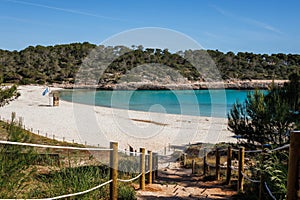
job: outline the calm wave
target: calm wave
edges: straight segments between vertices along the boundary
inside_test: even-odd
[[[242,102],[246,99],[247,95],[252,90],[171,90],[146,90],[124,91],[120,91],[116,90],[112,91],[102,90],[75,90],[73,91],[62,91],[60,96],[63,100],[86,104],[109,107],[133,110],[153,112],[157,112],[175,114],[179,114],[201,116],[225,117],[236,101]]]

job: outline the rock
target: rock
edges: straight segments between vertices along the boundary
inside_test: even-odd
[[[173,90],[191,90],[191,89],[195,90],[216,89],[237,89],[241,90],[258,89],[268,89],[272,86],[273,82],[272,80],[256,80],[248,81],[235,80],[229,81],[230,80],[222,82],[196,82],[190,83],[188,82],[176,84],[175,83],[169,84],[156,83],[146,82],[135,82],[112,84],[112,83],[97,85],[63,85],[60,87],[67,88],[94,88],[106,90],[168,90],[166,89]],[[274,84],[279,86],[283,86],[283,84],[288,80],[274,80]]]

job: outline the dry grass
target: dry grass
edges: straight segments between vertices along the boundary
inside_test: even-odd
[[[44,148],[38,147],[34,147],[31,155],[24,153],[29,158],[22,163],[28,167],[24,170],[18,171],[14,171],[15,174],[28,174],[28,177],[25,182],[21,183],[23,188],[16,193],[15,191],[10,189],[0,190],[0,198],[4,197],[17,198],[30,198],[34,197],[39,198],[50,196],[57,196],[63,194],[76,192],[88,189],[108,179],[108,169],[105,163],[108,163],[109,159],[109,151],[97,151],[97,152],[73,150],[55,149]],[[52,145],[59,146],[69,146],[84,147],[84,145],[58,141],[34,134],[26,130],[18,129],[22,135],[30,138],[26,141],[31,143]],[[80,196],[80,199],[91,199],[89,195],[92,195],[92,199],[108,199],[107,191],[108,185],[96,191],[84,196]],[[8,124],[0,120],[0,140],[7,140],[9,133],[9,124]],[[120,187],[123,193],[119,195],[135,195],[134,191],[127,189],[127,185]],[[55,160],[50,156],[55,155]],[[4,151],[2,155],[7,155]],[[22,155],[22,148],[20,151]]]

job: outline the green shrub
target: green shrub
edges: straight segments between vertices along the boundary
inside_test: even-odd
[[[118,199],[127,200],[136,200],[137,198],[136,199],[136,194],[135,189],[129,184],[125,184],[127,185],[119,185],[118,192]]]
[[[41,188],[41,187],[36,188],[35,193],[30,198],[40,198],[53,197],[62,195],[67,194],[79,192],[87,190],[107,181],[108,179],[108,168],[105,166],[80,166],[82,167],[69,168],[65,168],[58,171],[52,171],[51,173],[47,174],[38,175],[37,178],[40,184],[45,184],[45,186]],[[109,193],[108,189],[108,185],[107,185],[88,193],[84,195],[78,196],[81,199],[102,199],[108,197]]]
[[[264,175],[265,173],[266,181],[270,189],[273,193],[273,194],[276,198],[281,200],[286,199],[287,188],[288,164],[287,166],[288,158],[288,153],[284,152],[275,152],[273,153],[268,155],[263,164],[262,168]]]
[[[17,92],[17,87],[18,86],[14,85],[8,88],[3,88],[5,89],[0,88],[0,107],[3,106],[8,103],[10,99],[16,98],[20,96],[20,93]]]
[[[0,198],[15,198],[20,197],[26,198],[26,195],[21,195],[22,191],[27,185],[31,180],[32,175],[35,171],[35,168],[30,164],[34,162],[36,157],[36,153],[34,152],[33,148],[29,147],[25,147],[13,145],[1,145],[0,148]],[[8,140],[16,142],[30,142],[29,138],[23,132],[21,125],[22,123],[17,124],[15,121],[15,112],[12,115],[12,122],[7,126],[8,132]]]

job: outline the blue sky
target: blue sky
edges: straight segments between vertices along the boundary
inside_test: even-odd
[[[0,49],[20,50],[30,45],[51,45],[85,41],[97,44],[110,37],[121,32],[136,28],[149,27],[160,27],[175,30],[187,35],[195,40],[206,49],[217,49],[224,52],[232,51],[236,52],[243,51],[258,53],[291,53],[300,54],[300,16],[299,12],[300,2],[296,0],[276,1],[278,0],[269,1],[253,0],[249,1],[227,0],[214,1],[210,0],[159,0],[146,1],[136,0],[71,0],[0,0]]]

